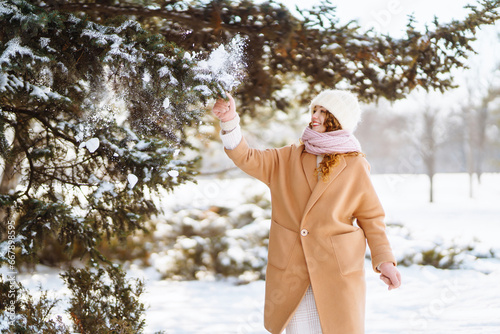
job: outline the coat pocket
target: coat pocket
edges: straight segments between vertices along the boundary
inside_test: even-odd
[[[293,248],[297,242],[299,237],[298,233],[288,229],[280,225],[274,221],[272,221],[270,229],[269,239],[268,254],[268,263],[273,266],[279,269],[283,270],[287,267],[291,257]]]
[[[342,275],[348,275],[355,272],[364,270],[364,261],[366,249],[366,239],[362,229],[358,228],[356,231],[338,235],[332,236],[331,240],[336,259],[338,263],[339,268]]]

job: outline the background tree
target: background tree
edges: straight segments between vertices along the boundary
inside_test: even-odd
[[[466,98],[461,106],[460,114],[462,118],[464,135],[463,139],[463,143],[466,161],[466,169],[469,175],[469,193],[470,197],[474,197],[474,175],[477,175],[477,182],[481,183],[481,176],[484,170],[485,159],[490,145],[488,135],[489,131],[495,123],[495,117],[494,112],[498,105],[498,99],[500,96],[500,88],[496,75],[499,71],[498,64],[486,78],[478,73],[475,75],[480,80],[468,80]],[[473,64],[476,69],[481,65]]]
[[[439,123],[438,119],[440,115],[439,110],[433,108],[427,103],[422,114],[422,124],[420,136],[418,136],[415,144],[422,158],[426,170],[426,174],[429,179],[429,200],[432,204],[434,200],[434,177],[436,173],[437,166],[436,165],[436,160],[438,153],[438,148],[443,142],[446,135],[445,127],[438,127]]]

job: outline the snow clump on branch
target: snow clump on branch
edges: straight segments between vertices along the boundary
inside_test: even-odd
[[[222,44],[216,49],[212,51],[207,59],[199,60],[194,68],[195,76],[194,78],[199,81],[209,83],[214,81],[219,83],[224,91],[231,91],[240,85],[246,75],[246,68],[247,66],[245,58],[244,49],[247,41],[238,34],[227,44]],[[193,89],[202,91],[207,96],[211,95],[210,89],[205,85],[199,85]]]

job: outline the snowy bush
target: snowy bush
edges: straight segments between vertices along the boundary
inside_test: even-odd
[[[2,292],[0,294],[0,301],[10,301],[6,293],[14,291],[16,295],[15,312],[10,311],[10,314],[15,316],[7,316],[8,312],[3,312],[0,316],[0,329],[1,333],[33,333],[56,334],[69,334],[70,330],[59,315],[53,318],[51,313],[53,309],[59,301],[59,299],[54,299],[48,296],[48,291],[40,291],[40,297],[36,299],[18,282],[15,290],[4,289],[9,285],[0,282]],[[7,305],[0,302],[0,310],[4,311]]]
[[[498,254],[492,249],[485,249],[478,240],[464,241],[454,240],[446,241],[441,238],[437,238],[434,240],[421,240],[417,239],[412,235],[410,230],[400,223],[392,224],[388,223],[387,230],[397,260],[399,265],[406,266],[410,266],[414,264],[421,265],[429,265],[437,268],[448,269],[476,268],[488,272],[487,268],[479,268],[477,264],[482,259],[495,258]]]
[[[154,245],[149,261],[165,278],[178,279],[213,279],[221,277],[238,277],[239,281],[246,282],[264,278],[267,255],[267,249],[270,221],[270,203],[258,198],[253,198],[247,201],[258,201],[260,206],[253,203],[243,203],[233,210],[222,207],[214,206],[205,209],[195,208],[186,208],[174,210],[167,220],[156,222],[154,234]]]
[[[61,315],[54,315],[53,310],[61,300],[49,298],[47,291],[40,291],[40,298],[34,298],[31,293],[18,282],[13,290],[8,282],[0,281],[0,333],[39,333],[50,334],[89,333],[104,334],[113,333],[132,334],[143,333],[145,325],[144,315],[145,307],[138,299],[144,290],[144,283],[139,280],[127,280],[123,271],[117,266],[108,266],[107,268],[81,269],[73,268],[61,275],[72,293],[67,311],[73,325],[73,331],[64,323]],[[10,300],[15,300],[14,309],[6,312]],[[15,293],[16,297],[12,299],[11,293]],[[14,314],[13,318],[7,315]]]
[[[138,253],[143,265],[151,265],[165,278],[178,280],[191,279],[207,280],[225,277],[235,277],[242,282],[246,282],[264,278],[267,259],[267,249],[271,210],[271,204],[264,194],[251,194],[247,199],[243,196],[233,197],[231,209],[221,203],[208,207],[196,207],[190,204],[168,210],[162,219],[157,219],[151,223],[150,234],[144,234],[132,243],[128,242],[129,248],[124,253]],[[387,222],[387,232],[398,263],[403,266],[420,265],[428,265],[445,269],[475,268],[484,272],[489,270],[487,265],[481,264],[481,260],[495,258],[500,252],[484,247],[479,241],[455,240],[448,241],[438,238],[431,240],[422,240],[415,237],[410,229],[400,223]],[[142,250],[142,254],[136,250]]]
[[[73,268],[61,275],[70,289],[73,293],[68,311],[71,315],[74,325],[74,330],[80,333],[120,333],[129,334],[142,333],[145,326],[144,314],[145,308],[143,304],[138,301],[144,290],[144,284],[141,280],[129,281],[125,280],[125,273],[114,266],[110,266],[104,269],[99,267],[95,270]]]

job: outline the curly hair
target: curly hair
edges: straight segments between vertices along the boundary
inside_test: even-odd
[[[338,165],[341,156],[359,156],[357,155],[365,156],[365,154],[361,152],[353,151],[353,152],[325,154],[322,160],[319,165],[315,171],[315,176],[321,175],[323,182],[327,181],[331,172],[334,167]],[[334,115],[327,111],[325,122],[326,132],[341,130],[342,128],[339,122]],[[313,122],[309,123],[309,127],[312,128],[312,123]]]

